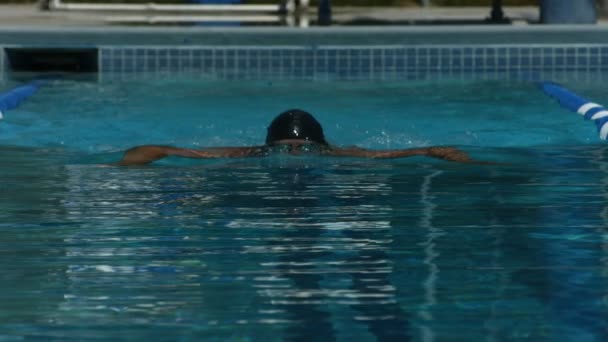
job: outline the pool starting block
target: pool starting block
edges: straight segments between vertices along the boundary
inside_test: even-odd
[[[581,96],[556,83],[546,81],[539,84],[544,93],[557,100],[561,106],[573,112],[575,112],[583,116],[585,120],[590,120],[594,121],[597,127],[600,139],[607,140],[608,136],[608,111],[601,105],[588,100]]]

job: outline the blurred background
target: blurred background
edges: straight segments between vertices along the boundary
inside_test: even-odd
[[[15,23],[15,18],[20,16],[40,21],[42,17],[32,12],[34,8],[53,12],[70,11],[69,20],[100,21],[116,24],[128,22],[138,22],[152,24],[175,22],[198,22],[229,23],[233,25],[248,23],[278,25],[298,26],[355,25],[391,25],[492,24],[594,24],[607,21],[608,0],[0,0],[0,4],[5,5],[0,12],[0,22],[7,24]],[[115,11],[111,16],[101,16],[77,14],[88,11]],[[231,6],[220,8],[216,6],[209,6],[193,8],[184,4],[224,5],[229,4],[258,6]],[[56,15],[54,20],[66,19]],[[52,16],[48,15],[43,19],[48,21]],[[239,16],[227,16],[238,12]],[[163,6],[148,6],[152,3]],[[277,14],[284,16],[278,19]]]
[[[491,4],[492,0],[331,0],[331,3],[336,6],[428,6],[487,6]],[[68,2],[100,2],[109,3],[113,2],[138,3],[160,2],[173,3],[184,3],[188,0],[157,0],[153,1],[149,0],[71,0]],[[248,4],[271,3],[274,0],[201,0],[195,1],[193,0],[189,2],[210,3],[239,3]],[[504,6],[524,6],[537,5],[539,0],[502,0]],[[36,3],[36,0],[0,0],[0,3],[11,4]],[[319,0],[310,0],[311,5],[316,5]]]

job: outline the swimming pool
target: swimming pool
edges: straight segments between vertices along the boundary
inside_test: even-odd
[[[236,78],[220,72],[192,75],[185,73],[108,71],[99,79],[65,77],[51,82],[0,121],[0,241],[4,269],[0,286],[0,339],[39,339],[284,340],[579,340],[600,341],[606,338],[606,148],[597,138],[595,127],[546,98],[529,77],[502,78],[484,62],[487,79],[464,71],[444,77],[370,77],[324,70],[311,78],[284,73],[265,77]],[[169,159],[149,167],[119,168],[102,165],[120,159],[121,151],[133,145],[151,143],[196,147],[262,143],[266,126],[273,116],[293,106],[314,112],[332,143],[381,149],[436,145],[458,145],[479,159],[505,163],[500,165],[462,165],[418,158],[393,161],[276,156],[258,159],[208,161]],[[584,46],[586,61],[599,58],[593,69],[562,70],[557,74],[572,89],[603,104],[608,101],[601,87],[603,59]],[[21,75],[12,75],[3,86],[18,85]],[[128,56],[123,50],[110,56]]]

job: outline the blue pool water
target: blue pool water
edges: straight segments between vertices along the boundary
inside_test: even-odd
[[[598,143],[594,125],[564,111],[552,100],[543,95],[533,82],[461,81],[431,82],[338,82],[254,81],[247,82],[185,79],[96,82],[61,80],[51,82],[16,112],[7,113],[1,129],[0,144],[39,147],[57,146],[70,151],[97,152],[119,151],[137,144],[156,143],[196,146],[249,145],[263,143],[266,126],[275,115],[289,108],[301,108],[312,112],[323,125],[331,142],[340,145],[360,145],[371,148],[399,148],[439,144],[462,145],[478,147],[518,147]],[[598,102],[608,102],[606,96],[597,86],[573,84],[570,88]]]
[[[0,122],[0,256],[4,262],[0,285],[0,340],[118,339],[275,341],[538,340],[602,341],[608,336],[607,219],[608,149],[598,141],[594,125],[560,108],[530,83],[485,81],[407,82],[239,82],[184,79],[98,82],[66,79],[52,82]],[[452,144],[480,159],[501,162],[497,165],[463,165],[424,159],[371,160],[276,156],[258,159],[201,161],[170,159],[148,167],[122,168],[102,165],[117,160],[125,148],[147,143],[189,146],[251,145],[263,142],[266,124],[278,113],[294,106],[314,112],[332,143],[380,149]],[[567,86],[600,103],[608,103],[608,96],[594,84],[573,84]]]

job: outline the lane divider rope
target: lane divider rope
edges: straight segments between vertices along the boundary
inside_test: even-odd
[[[544,93],[557,100],[561,106],[571,111],[582,115],[585,120],[590,120],[595,122],[599,135],[600,139],[607,140],[608,136],[608,110],[603,106],[587,99],[571,91],[563,86],[553,82],[546,81],[539,83],[540,87]]]
[[[44,82],[41,80],[35,80],[30,82],[23,85],[18,86],[7,91],[0,92],[0,120],[4,117],[3,113],[9,110],[14,109],[20,105],[20,103],[32,95],[37,92],[40,87]]]

